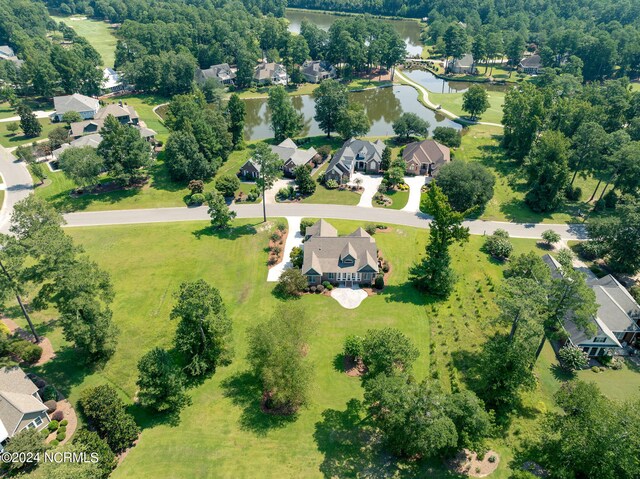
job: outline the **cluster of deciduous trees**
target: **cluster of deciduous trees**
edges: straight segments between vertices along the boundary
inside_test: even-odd
[[[582,191],[573,186],[577,176],[593,176],[599,180],[588,200],[596,200],[596,208],[614,205],[618,194],[637,197],[640,193],[640,129],[640,93],[629,91],[627,79],[613,80],[583,86],[577,77],[568,73],[558,74],[552,71],[541,76],[535,84],[525,83],[509,91],[505,97],[503,122],[505,126],[503,145],[509,155],[522,163],[530,185],[526,200],[533,211],[553,211],[565,197],[572,200],[580,199]]]
[[[83,38],[78,36],[72,29],[51,20],[44,5],[21,0],[15,1],[1,0],[0,7],[4,13],[0,25],[0,43],[9,44],[24,62],[20,68],[14,62],[6,61],[0,62],[0,79],[12,86],[20,95],[37,95],[50,97],[55,93],[82,93],[88,95],[95,95],[100,93],[102,81],[102,72],[97,68],[101,63],[100,54]],[[73,44],[63,46],[59,44],[62,39]],[[53,32],[51,39],[46,36],[48,32]]]
[[[186,183],[191,180],[202,180],[211,178],[226,159],[233,147],[234,134],[231,130],[234,124],[237,130],[237,118],[232,126],[224,112],[217,108],[208,108],[203,94],[199,91],[192,94],[176,95],[168,106],[165,123],[171,131],[166,147],[166,165],[172,179]],[[236,130],[235,137],[237,141],[242,141]],[[244,115],[240,114],[243,119]]]
[[[22,298],[28,293],[33,299],[31,306],[38,309],[46,308],[50,304],[56,307],[66,340],[72,342],[92,362],[103,360],[112,355],[116,347],[118,330],[112,321],[112,313],[110,307],[114,295],[109,275],[94,262],[82,255],[82,251],[62,229],[63,217],[44,201],[31,196],[15,205],[10,228],[12,235],[2,235],[0,255],[0,289],[3,300],[16,299],[36,340],[40,340]]]

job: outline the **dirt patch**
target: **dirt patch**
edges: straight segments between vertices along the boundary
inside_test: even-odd
[[[487,451],[482,460],[478,459],[477,453],[465,449],[459,452],[457,456],[449,462],[449,469],[459,474],[465,474],[471,477],[485,477],[493,473],[497,468],[500,462],[500,457],[496,452],[491,450]]]
[[[35,344],[35,341],[31,332],[32,331],[27,331],[19,327],[17,323],[11,319],[4,317],[0,319],[4,325],[9,329],[10,333]],[[41,347],[42,351],[41,358],[33,365],[39,366],[49,361],[55,357],[55,353],[51,344],[48,338],[40,336],[40,342],[36,343]]]
[[[357,359],[351,356],[346,356],[346,354],[343,358],[343,367],[346,374],[351,377],[360,377],[364,375],[367,371],[366,367],[360,358]]]

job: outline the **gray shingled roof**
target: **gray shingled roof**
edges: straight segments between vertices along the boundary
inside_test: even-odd
[[[541,57],[539,55],[535,54],[527,57],[524,57],[520,62],[520,66],[524,68],[540,68],[542,65]]]
[[[303,245],[304,255],[302,270],[303,274],[321,274],[331,272],[348,272],[352,273],[361,272],[378,272],[376,241],[365,232],[357,230],[349,236],[336,236],[336,229],[322,219],[311,227],[307,228],[307,235],[313,234]],[[345,261],[353,258],[354,261]]]
[[[472,54],[468,53],[464,55],[462,56],[464,57],[454,59],[453,62],[453,66],[459,68],[469,68],[473,65],[474,61]]]
[[[373,158],[381,162],[382,154],[386,146],[381,140],[377,140],[375,143],[368,141],[352,138],[344,143],[340,150],[334,155],[327,168],[327,172],[333,170],[334,168],[342,174],[350,174],[353,170],[356,159],[367,161]]]
[[[99,108],[99,102],[97,99],[76,93],[76,94],[65,96],[58,96],[54,97],[54,107],[57,114],[63,114],[69,111],[83,112],[88,111],[97,111]]]
[[[18,367],[4,367],[0,369],[0,420],[8,435],[12,436],[16,430],[21,424],[25,415],[44,412],[47,408],[35,395],[38,389],[35,385],[26,375],[23,370]]]

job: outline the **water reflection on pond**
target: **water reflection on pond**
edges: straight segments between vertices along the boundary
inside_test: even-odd
[[[289,31],[299,34],[302,20],[306,19],[320,28],[326,30],[338,19],[342,17],[330,13],[287,9],[285,16],[289,21]],[[420,23],[415,20],[399,20],[385,19],[384,21],[394,26],[405,42],[409,56],[421,55],[422,51],[422,43],[420,38],[421,28]]]
[[[469,82],[455,81],[449,81],[437,77],[429,71],[421,70],[415,70],[407,69],[402,71],[407,77],[423,86],[428,90],[434,93],[462,93],[468,90],[468,89],[473,83]],[[504,85],[492,85],[485,83],[481,85],[489,91],[507,91],[508,86]]]
[[[350,93],[351,101],[361,103],[372,123],[368,136],[393,136],[392,123],[404,112],[416,113],[431,124],[431,132],[437,126],[449,126],[460,130],[462,126],[423,106],[418,100],[418,94],[414,88],[404,85],[382,88]],[[249,140],[263,139],[272,137],[273,133],[270,127],[270,114],[267,107],[267,99],[246,99],[245,138]],[[315,112],[315,103],[312,97],[304,95],[292,97],[293,106],[304,115],[304,128],[300,136],[315,136],[323,134],[314,118]]]

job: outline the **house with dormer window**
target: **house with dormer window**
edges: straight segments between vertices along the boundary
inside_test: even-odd
[[[386,146],[380,139],[374,142],[352,138],[344,143],[341,149],[336,152],[329,164],[325,176],[325,180],[334,180],[340,184],[347,183],[351,180],[352,174],[356,171],[360,171],[371,174],[379,174],[381,171],[382,159],[382,155]]]
[[[568,343],[580,348],[591,357],[602,356],[608,354],[625,354],[625,348],[629,345],[633,344],[640,333],[640,307],[625,287],[618,282],[611,274],[601,278],[588,280],[587,284],[594,291],[598,308],[596,315],[592,319],[593,327],[591,331],[586,331],[578,327],[571,319],[571,314],[565,320],[564,327],[568,335]],[[542,258],[550,269],[553,278],[563,274],[561,267],[555,258],[547,254]]]
[[[373,284],[378,273],[378,258],[375,240],[361,228],[346,236],[338,236],[337,231],[332,225],[324,220],[320,220],[313,225],[307,228],[305,235],[306,240],[303,244],[303,259],[302,272],[307,278],[309,285],[315,285],[328,281],[347,286],[357,285],[369,286]]]

